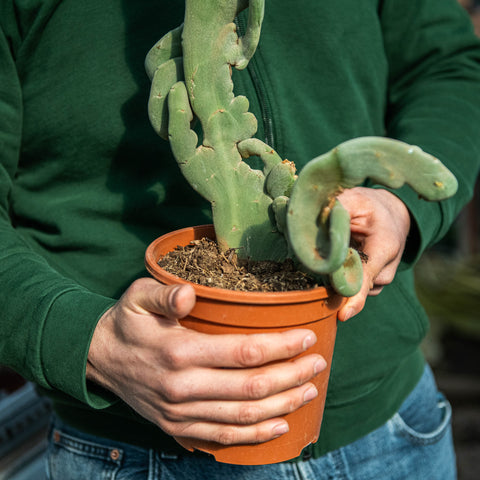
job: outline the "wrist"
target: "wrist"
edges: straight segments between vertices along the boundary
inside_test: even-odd
[[[103,365],[108,364],[109,353],[108,352],[112,337],[109,333],[110,331],[112,307],[104,313],[98,322],[92,337],[88,352],[86,368],[86,377],[87,381],[92,382],[101,387],[111,390],[111,386],[107,379],[107,377],[104,373]]]

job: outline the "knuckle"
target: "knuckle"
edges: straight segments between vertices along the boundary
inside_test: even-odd
[[[288,398],[285,402],[285,412],[288,413],[294,412],[304,404],[303,399],[298,397],[294,397],[292,398]]]
[[[382,286],[389,285],[393,281],[395,276],[393,272],[385,272],[385,273],[381,275],[379,281],[376,282],[377,286],[379,285]]]
[[[179,404],[184,402],[188,400],[188,395],[185,388],[183,388],[182,384],[183,382],[178,381],[172,382],[168,382],[164,385],[162,393],[163,398],[170,404]]]
[[[261,416],[261,411],[257,406],[250,404],[244,404],[240,409],[238,413],[237,423],[239,424],[248,425],[256,423],[260,420]]]
[[[247,339],[237,350],[237,355],[236,361],[242,366],[247,367],[251,366],[260,365],[265,362],[265,354],[264,350],[260,345],[255,343],[251,343],[251,340]]]
[[[257,444],[262,443],[271,439],[272,438],[271,433],[269,430],[265,430],[265,428],[259,427],[257,427],[254,432],[253,437],[252,443]]]
[[[181,412],[177,404],[167,404],[163,406],[162,411],[162,415],[163,417],[170,425],[178,423],[184,420],[184,416]]]
[[[184,344],[180,345],[175,341],[174,341],[166,345],[162,353],[163,361],[173,370],[179,370],[186,367],[189,363],[189,350],[188,345]]]
[[[160,421],[156,422],[159,427],[161,428],[163,432],[170,436],[174,436],[178,434],[179,429],[177,423],[168,421],[168,419],[164,418]]]
[[[245,393],[247,398],[254,399],[259,399],[264,398],[271,392],[272,388],[272,382],[270,378],[264,374],[257,374],[250,377],[245,384]]]
[[[130,285],[125,293],[126,296],[134,297],[145,288],[145,280],[144,278],[140,278],[135,280],[134,280]]]
[[[293,363],[297,370],[296,376],[297,380],[296,385],[300,386],[304,384],[315,376],[314,370],[312,367],[312,359],[303,357],[299,359]],[[317,355],[313,358],[317,359]],[[318,354],[318,359],[321,358]]]
[[[396,264],[389,264],[379,272],[379,274],[375,277],[374,282],[372,289],[388,285],[393,282],[396,274],[397,266]]]
[[[216,441],[220,444],[225,446],[232,445],[236,443],[238,443],[238,432],[236,428],[234,427],[225,427],[218,433]]]

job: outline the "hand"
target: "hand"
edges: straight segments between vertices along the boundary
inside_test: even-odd
[[[177,320],[190,312],[195,302],[195,293],[191,286],[165,286],[152,279],[143,278],[133,283],[118,302],[101,317],[93,336],[88,357],[87,378],[115,393],[141,415],[172,436],[218,442],[222,444],[254,443],[265,442],[286,433],[288,426],[285,420],[278,417],[297,409],[317,396],[317,392],[310,380],[327,365],[320,355],[307,355],[299,359],[271,364],[272,361],[286,360],[304,351],[316,342],[315,334],[308,330],[294,330],[282,333],[243,335],[207,335],[182,327]]]
[[[367,262],[363,264],[364,275],[363,282],[360,292],[349,299],[339,313],[338,317],[341,321],[345,321],[357,314],[363,309],[368,295],[372,296],[377,295],[382,291],[383,287],[391,283],[395,275],[403,253],[410,228],[410,217],[409,212],[405,205],[398,197],[386,190],[358,187],[344,191],[338,198],[342,205],[350,213],[352,238],[358,249],[368,256]]]

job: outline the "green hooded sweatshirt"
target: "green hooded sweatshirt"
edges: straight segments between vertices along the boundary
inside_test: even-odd
[[[143,64],[146,53],[159,38],[183,21],[184,1],[70,0],[0,0],[0,362],[11,366],[51,396],[55,410],[66,422],[89,433],[171,452],[182,450],[173,439],[141,417],[112,394],[88,383],[85,374],[89,343],[98,320],[135,278],[146,276],[142,257],[148,244],[162,233],[184,226],[208,223],[210,208],[184,181],[165,141],[156,136],[148,122],[147,105],[150,85]],[[418,381],[425,363],[418,347],[428,328],[428,320],[414,293],[412,266],[421,253],[445,234],[458,213],[471,196],[480,158],[480,48],[467,16],[454,0],[268,0],[259,49],[246,71],[234,72],[236,93],[246,95],[259,122],[258,135],[298,167],[349,138],[367,135],[384,135],[418,145],[444,162],[459,179],[459,193],[452,199],[439,203],[424,203],[407,187],[395,192],[409,208],[414,224],[396,280],[377,297],[369,297],[362,313],[339,327],[322,431],[313,453],[319,455],[356,440],[389,420]]]

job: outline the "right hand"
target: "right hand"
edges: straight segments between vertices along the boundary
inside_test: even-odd
[[[299,408],[316,397],[318,393],[310,380],[327,366],[321,355],[311,354],[292,361],[286,361],[308,349],[317,341],[311,330],[293,330],[281,333],[255,334],[208,335],[182,327],[177,320],[189,314],[195,303],[195,292],[191,286],[165,286],[152,279],[144,278],[136,281],[130,286],[119,301],[101,317],[93,336],[88,357],[87,378],[113,392],[142,416],[155,424],[169,435],[180,438],[212,441],[225,445],[266,442],[288,432],[288,423],[280,417]],[[271,366],[271,361],[281,361]]]

